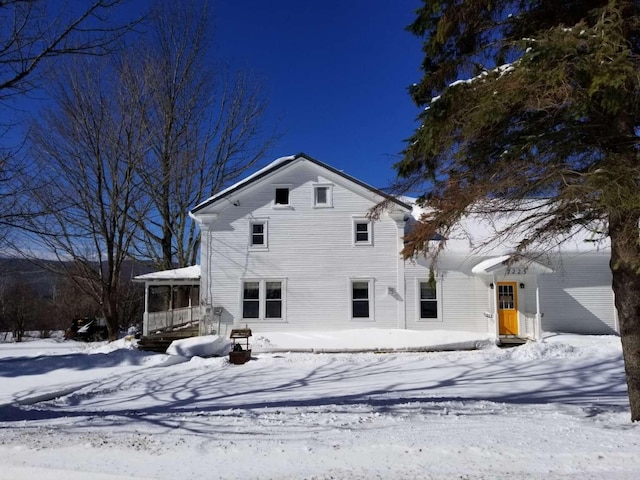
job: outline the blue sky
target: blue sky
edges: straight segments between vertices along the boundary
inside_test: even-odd
[[[246,67],[263,77],[270,101],[270,119],[278,123],[283,136],[272,152],[272,158],[304,152],[376,187],[383,188],[396,176],[392,167],[416,125],[417,110],[406,91],[409,85],[420,80],[419,67],[422,59],[420,41],[404,29],[411,23],[420,4],[419,0],[326,0],[315,2],[297,0],[220,0],[215,5],[216,40],[219,55],[236,67]]]
[[[239,68],[245,68],[257,74],[263,81],[270,105],[268,128],[277,124],[282,137],[265,160],[265,164],[278,157],[303,152],[378,188],[385,188],[396,177],[392,166],[400,157],[405,141],[414,131],[419,110],[412,102],[407,91],[408,86],[419,80],[422,57],[420,40],[404,30],[414,19],[421,0],[325,0],[312,2],[303,0],[209,0],[213,6],[215,27],[213,56]],[[12,115],[20,115],[44,104],[46,99],[41,92],[35,92],[28,98],[20,98]],[[133,0],[132,6],[143,8],[146,4]]]

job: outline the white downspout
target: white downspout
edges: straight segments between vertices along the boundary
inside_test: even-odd
[[[218,217],[218,213],[201,214],[195,215],[189,211],[190,218],[194,220],[200,229],[201,238],[200,249],[200,266],[201,270],[199,290],[200,290],[200,309],[204,308],[206,313],[206,308],[212,305],[213,294],[210,283],[210,274],[211,258],[209,232],[210,228],[210,224],[214,222]],[[202,310],[200,313],[202,319]]]

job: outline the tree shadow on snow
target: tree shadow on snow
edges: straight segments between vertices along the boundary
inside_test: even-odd
[[[508,358],[449,360],[422,362],[419,355],[391,356],[370,361],[356,362],[340,360],[299,365],[286,364],[297,358],[293,355],[272,363],[252,361],[243,366],[227,366],[219,363],[214,367],[198,366],[175,369],[151,368],[141,372],[133,372],[95,383],[56,401],[29,406],[12,405],[0,407],[0,421],[8,422],[79,418],[73,428],[82,428],[84,417],[98,417],[106,425],[146,422],[167,429],[181,428],[200,434],[212,435],[211,418],[218,417],[217,430],[233,428],[225,421],[238,417],[261,417],[286,409],[303,409],[341,413],[358,411],[394,414],[412,413],[437,414],[453,408],[456,415],[490,415],[499,410],[469,405],[477,401],[519,405],[556,403],[582,407],[585,417],[627,410],[628,405],[622,360],[618,355],[576,363],[563,358],[527,361],[516,361]]]

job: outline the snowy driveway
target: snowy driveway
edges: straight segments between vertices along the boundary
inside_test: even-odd
[[[53,479],[78,471],[138,478],[449,478],[453,475],[478,478],[639,478],[637,454],[640,449],[640,429],[630,423],[619,341],[606,337],[582,346],[558,341],[504,350],[493,348],[468,352],[315,355],[311,354],[258,354],[251,362],[237,367],[220,358],[170,359],[163,355],[139,357],[140,352],[119,350],[106,354],[114,359],[109,375],[105,365],[93,365],[95,379],[48,400],[0,406],[0,479],[3,465],[16,475],[40,468]],[[64,377],[75,368],[59,360],[41,373],[56,385],[64,387]],[[12,367],[0,359],[0,378],[4,383]],[[24,392],[13,395],[25,399]]]

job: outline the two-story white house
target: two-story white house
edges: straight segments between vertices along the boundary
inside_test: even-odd
[[[375,222],[367,215],[387,194],[304,154],[281,158],[195,207],[191,214],[201,227],[200,297],[208,330],[226,334],[232,327],[247,326],[257,331],[314,331],[365,328],[472,331],[498,337],[539,338],[541,330],[586,333],[614,333],[618,330],[608,263],[608,248],[578,241],[542,261],[522,258],[514,262],[507,244],[480,252],[474,250],[470,237],[450,238],[432,273],[429,260],[405,261],[401,256],[404,234],[413,226],[417,215],[413,203],[400,199],[391,199],[390,208]],[[473,233],[473,225],[464,230]]]

